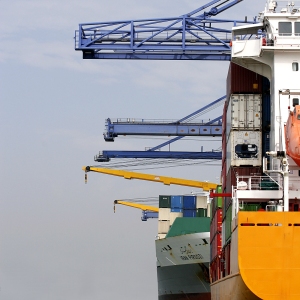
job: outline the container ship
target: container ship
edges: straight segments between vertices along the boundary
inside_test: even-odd
[[[299,104],[300,94],[299,80],[300,44],[300,3],[288,1],[267,1],[265,9],[259,15],[257,24],[235,27],[232,31],[232,59],[227,80],[227,98],[223,113],[222,158],[222,213],[221,247],[219,253],[212,254],[210,264],[211,298],[224,300],[275,299],[300,299],[300,293],[297,283],[300,276],[299,254],[300,240],[300,216],[299,212],[300,190],[300,108]]]
[[[227,96],[223,111],[222,130],[222,156],[221,183],[211,195],[214,196],[211,203],[196,196],[160,196],[159,206],[158,237],[156,241],[157,270],[159,299],[235,300],[270,299],[274,300],[291,299],[300,299],[300,292],[297,285],[300,275],[299,251],[300,247],[300,216],[299,212],[300,196],[300,80],[300,2],[267,0],[265,8],[259,15],[256,24],[232,27],[231,58],[227,80]]]
[[[163,195],[159,196],[158,231],[158,235],[155,242],[157,262],[158,296],[159,300],[178,299],[202,299],[206,300],[211,299],[210,290],[209,272],[210,252],[210,206],[207,195],[197,196],[193,195],[173,196],[167,196]]]

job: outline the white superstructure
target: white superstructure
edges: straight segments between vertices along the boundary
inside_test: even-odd
[[[279,171],[283,170],[282,159],[278,159],[274,153],[278,151],[286,151],[285,136],[285,126],[290,112],[294,105],[300,104],[300,1],[272,1],[268,0],[264,11],[259,14],[258,19],[259,23],[254,25],[248,25],[233,28],[232,57],[233,62],[251,70],[266,77],[270,80],[271,110],[270,150],[274,152],[271,156],[271,162],[270,169]],[[285,183],[294,196],[296,191],[300,191],[300,167],[296,165],[294,161],[288,157],[288,174],[285,174]],[[289,196],[285,193],[286,201],[284,210],[288,210],[288,200]]]

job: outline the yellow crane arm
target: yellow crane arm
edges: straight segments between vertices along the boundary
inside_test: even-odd
[[[121,170],[103,168],[87,166],[82,168],[86,172],[92,171],[93,172],[97,172],[105,174],[123,177],[126,179],[137,179],[158,182],[160,182],[166,185],[172,184],[192,187],[201,188],[205,191],[209,191],[217,187],[217,183],[204,182],[192,180],[162,176],[141,173]]]
[[[115,199],[114,204],[121,204],[123,205],[132,207],[140,209],[144,211],[149,210],[147,211],[159,212],[159,208],[153,206],[145,205],[137,203],[134,203],[120,200],[116,200]]]

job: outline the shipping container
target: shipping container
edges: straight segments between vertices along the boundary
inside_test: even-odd
[[[171,208],[181,208],[182,210],[183,206],[183,196],[171,196]]]
[[[218,209],[215,214],[211,220],[210,233],[210,235],[211,241],[217,233],[221,233],[222,229],[222,220],[223,216],[222,209]]]
[[[198,208],[197,210],[196,217],[208,217],[208,210],[203,208]]]
[[[230,251],[231,243],[227,243],[223,249],[223,251],[221,251],[225,254],[223,254],[223,258],[225,263],[224,264],[224,275],[222,276],[226,276],[230,275]]]
[[[207,208],[208,202],[208,197],[206,196],[197,196],[196,199],[196,206],[197,210],[199,208]]]
[[[211,205],[209,202],[207,205],[207,217],[211,218],[209,217],[211,217],[210,208],[211,210]]]
[[[159,195],[159,208],[171,208],[171,196],[161,195]]]
[[[234,94],[230,96],[227,111],[226,122],[226,127],[227,137],[231,130],[261,130],[262,122],[261,109],[262,111],[262,95],[248,94]]]
[[[159,220],[170,220],[170,208],[159,208],[159,212],[158,217]]]
[[[170,223],[169,219],[168,221],[164,221],[160,220],[158,222],[158,234],[167,234],[170,228]]]
[[[166,234],[164,234],[158,233],[157,237],[159,238],[157,239],[164,239],[166,236]]]
[[[231,62],[230,65],[227,78],[227,99],[232,94],[262,94],[262,76],[256,73]]]
[[[170,215],[170,225],[171,227],[177,217],[183,217],[183,213],[181,212],[171,212]]]
[[[232,205],[230,205],[227,210],[226,212],[225,221],[225,245],[228,242],[231,237],[231,230],[232,214]]]
[[[216,199],[215,204],[216,208],[221,208],[222,206],[222,197],[220,196],[218,197],[216,197]],[[218,185],[216,189],[216,193],[221,194],[222,192],[222,186],[220,185]]]
[[[261,136],[261,132],[257,131],[231,131],[228,138],[226,156],[227,157],[226,164],[227,174],[231,166],[261,166],[262,162]]]
[[[212,280],[212,282],[216,281],[222,278],[224,276],[221,276],[221,270],[220,268],[221,264],[220,259],[221,261],[221,257],[218,256],[211,260],[210,267],[210,276]],[[211,258],[212,256],[212,251],[211,253]]]
[[[215,257],[221,255],[222,247],[222,240],[221,233],[217,233],[211,241],[210,245],[211,249],[211,260],[215,259]]]
[[[196,209],[196,207],[197,197],[192,195],[188,195],[190,196],[183,196],[183,209]]]
[[[261,208],[261,204],[257,203],[244,203],[240,206],[239,210],[244,211],[257,211]]]
[[[197,215],[197,210],[195,209],[183,209],[183,217],[196,217]]]
[[[183,208],[178,208],[174,207],[176,208],[171,208],[171,212],[178,213],[182,213],[183,212]]]

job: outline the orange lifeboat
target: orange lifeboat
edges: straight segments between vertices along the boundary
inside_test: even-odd
[[[299,167],[300,165],[300,105],[296,105],[294,108],[294,111],[291,111],[287,121],[287,123],[285,127],[286,139],[286,149],[287,155],[291,157]]]

